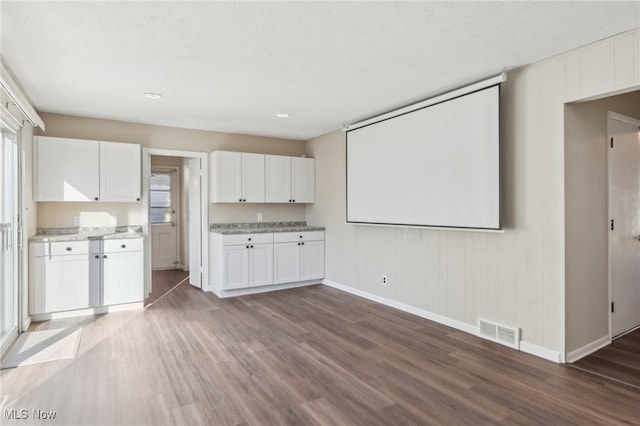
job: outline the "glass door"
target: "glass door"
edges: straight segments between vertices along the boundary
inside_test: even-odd
[[[18,151],[17,134],[3,125],[0,131],[0,274],[0,348],[4,348],[17,333],[18,327],[18,280],[17,226],[18,214]]]

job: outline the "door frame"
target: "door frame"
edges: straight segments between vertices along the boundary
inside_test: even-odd
[[[611,162],[611,154],[609,149],[609,143],[611,136],[611,131],[610,121],[614,120],[636,126],[640,129],[640,120],[611,111],[607,111],[607,136],[605,141],[607,150],[606,167],[607,171],[606,175],[607,195],[607,215],[611,221],[611,194],[610,187],[612,167]],[[640,328],[640,325],[618,335],[614,336],[612,332],[612,317],[611,306],[613,294],[611,271],[611,267],[612,261],[611,257],[612,249],[612,237],[611,232],[607,232],[607,240],[608,284],[609,314],[608,317],[608,330],[609,344],[615,339]]]
[[[177,212],[174,214],[176,231],[176,260],[179,262],[174,266],[179,267],[184,267],[184,265],[181,261],[182,254],[180,240],[182,221],[182,195],[184,189],[182,186],[182,181],[179,168],[175,166],[151,165],[151,174],[156,170],[160,172],[173,172],[175,176],[175,186],[172,187],[172,190],[176,196],[176,202],[178,205],[175,210]],[[151,240],[152,235],[151,231],[148,235]],[[153,224],[149,223],[150,229],[152,228]]]
[[[13,306],[13,314],[15,323],[12,328],[3,339],[0,339],[0,356],[10,349],[20,333],[29,325],[30,321],[23,322],[24,278],[23,268],[24,262],[24,239],[22,225],[24,215],[23,188],[24,181],[23,176],[24,170],[23,166],[24,156],[22,149],[22,123],[14,118],[4,105],[0,105],[0,126],[6,129],[15,135],[15,161],[13,165],[14,191],[14,229],[11,235],[14,246],[13,267],[14,271]],[[0,242],[0,256],[4,256],[4,248]],[[3,197],[4,188],[0,186],[0,197]],[[4,150],[3,144],[0,139],[0,149]],[[4,295],[1,295],[0,300],[4,303]],[[5,234],[0,234],[3,239]]]
[[[200,159],[202,164],[200,194],[201,204],[201,218],[202,218],[200,230],[201,236],[201,257],[202,291],[209,291],[209,267],[208,263],[209,251],[208,237],[209,231],[209,190],[208,186],[209,182],[208,174],[209,164],[208,160],[209,156],[209,152],[175,150],[154,148],[143,148],[142,151],[142,225],[143,231],[147,237],[144,240],[144,280],[145,298],[148,296],[147,291],[151,292],[151,279],[152,275],[151,264],[150,230],[149,211],[149,175],[151,171],[151,156],[170,156],[188,158],[196,158]],[[197,271],[190,271],[191,274]]]

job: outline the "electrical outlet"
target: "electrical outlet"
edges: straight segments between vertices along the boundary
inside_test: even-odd
[[[80,216],[76,215],[77,216],[73,216],[73,223],[75,227],[79,227],[80,225]]]
[[[257,220],[258,222],[262,222],[263,221],[263,217],[262,213],[257,213]]]
[[[386,275],[383,275],[382,278],[382,283],[383,285],[387,285],[388,283],[388,279]]]

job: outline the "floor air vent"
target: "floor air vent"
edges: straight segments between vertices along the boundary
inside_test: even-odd
[[[517,349],[519,349],[519,344],[520,340],[519,335],[519,329],[494,322],[489,320],[478,318],[478,335],[483,338]]]

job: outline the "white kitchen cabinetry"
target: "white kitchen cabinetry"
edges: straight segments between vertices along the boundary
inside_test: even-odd
[[[35,201],[100,201],[115,202],[120,201],[131,202],[140,201],[141,156],[140,145],[98,141],[48,137],[39,136],[34,138],[36,152],[34,158]]]
[[[284,156],[266,155],[265,160],[266,192],[265,198],[266,202],[281,203],[285,202],[292,203],[311,203],[315,202],[315,161],[313,158],[291,157]]]
[[[136,302],[141,302],[143,298],[143,246],[141,238],[133,239],[30,243],[30,314],[49,313]]]
[[[100,200],[114,202],[131,202],[140,201],[141,181],[141,159],[140,146],[136,144],[105,142],[100,142]]]
[[[299,281],[306,281],[314,279],[319,279],[324,277],[324,232],[320,231],[313,231],[311,232],[289,233],[278,233],[274,234],[274,283],[278,284]]]
[[[301,282],[324,278],[324,231],[293,232],[226,235],[212,232],[210,237],[211,247],[211,289],[218,295],[224,298],[224,292],[228,290],[246,289],[252,287]]]
[[[35,201],[98,201],[100,196],[100,182],[99,178],[100,150],[98,141],[57,138],[47,137],[34,137],[36,151],[34,173],[36,173],[36,188]]]
[[[265,159],[263,154],[258,154],[220,151],[216,151],[211,154],[211,162],[213,171],[211,175],[211,195],[213,202],[238,202],[261,203],[265,201]]]
[[[124,239],[122,240],[107,240],[103,242],[101,253],[93,254],[102,257],[101,271],[102,305],[112,305],[139,302],[143,300],[143,256],[142,239]]]
[[[212,234],[212,249],[214,262],[213,266],[212,283],[218,288],[226,290],[258,286],[269,285],[273,283],[273,233],[263,234],[250,234],[230,235]]]
[[[30,313],[56,312],[93,307],[100,305],[100,297],[99,288],[91,281],[91,271],[89,259],[89,241],[75,242],[37,243],[30,246],[30,279],[32,283],[30,294]]]

